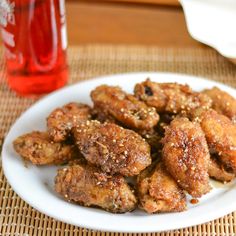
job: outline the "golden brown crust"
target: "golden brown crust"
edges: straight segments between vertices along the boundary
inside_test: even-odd
[[[158,123],[159,117],[154,108],[149,107],[144,103],[139,100],[133,96],[125,93],[120,87],[116,86],[117,87],[113,86],[101,85],[91,92],[91,97],[94,103],[94,108],[98,114],[101,113],[101,114],[97,116],[104,120],[105,118],[109,120],[115,119],[126,127],[137,129],[148,130],[154,127]]]
[[[36,165],[59,164],[63,164],[76,157],[80,155],[78,150],[74,145],[62,143],[56,143],[52,141],[49,137],[48,133],[44,132],[34,131],[33,132],[23,135],[17,138],[13,143],[14,148],[17,153],[24,159],[30,161]]]
[[[187,112],[197,107],[211,107],[211,99],[207,95],[195,92],[194,93],[188,85],[184,85],[175,83],[159,83],[153,82],[148,79],[143,82],[136,85],[134,91],[136,97],[140,100],[145,102],[148,106],[155,107],[157,112],[164,113],[164,112],[176,114],[182,112]]]
[[[209,148],[212,153],[217,153],[221,162],[225,164],[227,168],[231,168],[236,174],[236,125],[232,123],[230,119],[223,115],[218,113],[212,109],[208,110],[198,109],[193,112],[193,116],[196,121],[200,122],[201,127],[205,134]]]
[[[134,210],[136,206],[136,199],[132,191],[122,176],[118,175],[112,176],[102,172],[100,169],[92,166],[83,164],[77,165],[67,167],[59,170],[55,179],[55,190],[68,201],[72,201],[77,203],[88,207],[93,206],[99,207],[111,212],[116,213],[122,213]]]
[[[236,123],[236,99],[229,94],[223,91],[216,87],[211,88],[213,89],[207,89],[203,91],[203,93],[209,96],[212,100],[213,101],[212,108],[217,111],[217,112],[226,116],[230,119],[231,119],[233,123]]]
[[[153,153],[157,153],[155,152],[161,151],[162,147],[163,146],[161,141],[162,137],[159,134],[155,129],[150,129],[152,130],[141,130],[138,132],[137,133],[141,135],[146,141],[150,146],[151,148],[151,152]]]
[[[141,170],[142,170],[151,164],[150,147],[141,136],[131,130],[125,129],[115,124],[110,123],[106,123],[102,124],[97,121],[88,121],[84,123],[77,126],[73,131],[76,143],[81,152],[85,157],[87,161],[91,163],[101,167],[103,171],[108,172],[115,173],[119,173],[125,176],[131,176],[139,174]]]
[[[221,182],[228,182],[235,178],[236,172],[236,98],[217,88],[207,89],[200,93],[193,91],[189,86],[175,83],[158,83],[147,80],[136,85],[134,90],[135,96],[126,93],[119,87],[104,85],[99,86],[91,92],[91,97],[94,103],[93,109],[84,104],[72,102],[54,110],[47,119],[48,132],[35,131],[18,137],[13,143],[14,148],[21,157],[37,165],[68,164],[65,168],[58,170],[55,180],[55,191],[67,200],[84,206],[101,208],[114,213],[122,213],[134,210],[137,205],[137,197],[139,201],[139,207],[148,213],[171,212],[179,212],[187,209],[186,198],[186,191],[195,198],[200,197],[210,191],[209,176]],[[195,204],[199,201],[192,198],[191,203]],[[130,186],[136,187],[136,192]]]
[[[178,186],[174,179],[169,175],[164,166],[160,161],[156,166],[154,163],[154,167],[149,167],[143,171],[141,173],[138,177],[137,184],[137,188],[139,200],[139,206],[147,212],[149,213],[166,212],[178,212],[183,211],[187,209],[186,201],[186,197],[183,191]]]
[[[90,119],[90,116],[91,108],[87,105],[79,103],[72,102],[67,104],[60,108],[58,108],[51,112],[47,119],[47,124],[48,132],[53,141],[58,142],[60,142],[66,140],[70,134],[72,127],[76,125],[78,123]]]
[[[165,136],[163,141],[164,145],[163,152],[163,159],[165,164],[168,171],[181,187],[194,197],[200,197],[210,191],[208,169],[210,156],[206,140],[203,132],[199,124],[191,122],[186,118],[175,118],[171,123],[169,127],[166,128]]]
[[[158,133],[163,137],[165,132],[165,128],[169,125],[172,120],[178,116],[179,116],[178,114],[162,113],[160,113],[160,120],[158,124],[156,130],[157,128]]]
[[[210,177],[215,179],[216,180],[223,182],[223,183],[232,181],[235,177],[235,173],[234,175],[233,173],[228,171],[224,168],[223,164],[218,161],[217,158],[211,156],[209,164],[209,168],[208,172]]]

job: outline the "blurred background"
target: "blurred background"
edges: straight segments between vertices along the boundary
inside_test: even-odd
[[[164,47],[204,47],[204,46],[191,38],[187,30],[184,14],[180,3],[176,0],[95,0],[66,0],[67,20],[69,46],[94,43],[99,44],[103,43],[114,44],[127,44],[148,45],[152,45]]]
[[[83,1],[73,0],[66,0],[68,33],[69,41],[69,45],[74,45],[79,44],[90,43],[135,44],[179,47],[183,46],[196,47],[201,47],[201,44],[193,40],[188,33],[182,8],[177,0],[111,0],[99,1],[87,0]]]

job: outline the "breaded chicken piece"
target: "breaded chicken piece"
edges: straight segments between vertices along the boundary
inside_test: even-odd
[[[138,130],[148,130],[153,128],[158,122],[160,116],[156,112],[155,108],[149,107],[143,102],[140,101],[132,95],[125,93],[119,86],[113,86],[101,85],[91,92],[91,97],[94,103],[94,108],[98,114],[100,113],[103,115],[98,115],[98,117],[106,117],[106,119],[111,120],[112,118],[116,120],[126,127]]]
[[[47,124],[48,132],[53,141],[58,142],[60,142],[66,140],[70,134],[72,127],[76,125],[79,122],[88,120],[90,117],[91,108],[87,105],[79,103],[72,102],[67,104],[60,108],[55,109],[48,117],[47,120]]]
[[[33,132],[23,135],[17,138],[13,143],[14,148],[17,153],[24,159],[31,162],[36,165],[59,164],[63,164],[76,157],[80,155],[78,150],[75,145],[63,143],[56,143],[52,141],[49,136],[46,132],[33,131]]]
[[[222,163],[219,162],[215,157],[211,157],[210,160],[209,164],[209,168],[208,172],[210,177],[215,179],[216,180],[223,182],[223,183],[232,181],[235,177],[235,176],[236,175],[231,172],[226,170],[222,164]]]
[[[163,136],[164,136],[165,130],[165,129],[170,123],[170,122],[178,116],[178,114],[171,114],[165,113],[161,113],[160,116],[160,120],[157,126],[157,130],[160,135]]]
[[[92,113],[92,120],[97,120],[101,122],[102,123],[106,123],[104,122],[110,123],[114,123],[118,125],[122,126],[122,123],[121,123],[112,116],[107,114],[108,113],[104,113],[98,109],[98,110],[94,107],[93,106]]]
[[[205,136],[198,123],[194,123],[190,121],[186,118],[175,118],[166,129],[165,134],[163,141],[164,146],[163,149],[163,160],[168,171],[181,187],[194,197],[200,197],[210,191],[208,169],[210,156]]]
[[[207,89],[201,92],[207,95],[211,98],[213,102],[212,104],[212,108],[217,111],[217,112],[226,116],[234,123],[236,123],[236,99],[232,96],[226,92],[221,90],[217,87],[213,87],[212,89]]]
[[[236,125],[232,123],[232,121],[227,117],[223,115],[218,113],[212,109],[204,110],[206,109],[198,109],[192,112],[192,116],[196,121],[200,122],[201,127],[205,134],[209,148],[211,153],[215,153],[219,156],[219,160],[224,164],[225,164],[226,168],[232,169],[236,175]]]
[[[152,153],[156,153],[157,151],[161,150],[163,145],[162,144],[161,140],[162,138],[159,134],[155,129],[150,129],[152,130],[141,130],[137,133],[139,134],[143,137],[150,146],[151,147],[151,151]]]
[[[95,206],[103,209],[110,212],[117,213],[122,213],[131,211],[135,209],[137,201],[131,189],[124,179],[121,175],[117,175],[111,176],[107,174],[102,172],[99,168],[93,166],[85,165],[80,164],[67,167],[59,170],[55,179],[55,191],[65,198],[68,201],[72,201],[84,206],[91,207]]]
[[[84,123],[79,125],[73,129],[74,138],[79,149],[84,156],[88,162],[97,166],[101,167],[103,171],[110,173],[119,173],[125,176],[129,176],[138,175],[140,171],[144,169],[151,164],[150,147],[141,136],[131,130],[125,129],[115,124],[111,123],[106,123],[102,124],[98,121],[88,121]]]
[[[186,197],[183,191],[177,184],[173,178],[169,175],[164,166],[160,161],[157,165],[155,164],[141,172],[142,173],[138,176],[137,183],[137,188],[139,203],[140,208],[144,209],[147,213],[170,212],[178,212],[183,211],[187,209],[186,201]]]
[[[161,83],[153,82],[148,79],[142,83],[136,84],[134,91],[136,97],[140,100],[145,102],[148,106],[155,107],[157,112],[164,113],[171,113],[176,114],[182,112],[187,112],[192,109],[199,107],[210,107],[212,101],[207,95],[195,92],[187,85],[185,85],[174,83]]]

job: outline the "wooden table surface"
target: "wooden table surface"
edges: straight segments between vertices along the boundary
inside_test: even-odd
[[[71,45],[79,45],[89,43],[100,43],[123,44],[134,44],[163,46],[178,47],[203,47],[203,45],[197,42],[190,37],[187,30],[183,12],[181,6],[168,6],[153,4],[140,4],[126,3],[104,2],[78,1],[73,1],[71,2],[67,2],[67,19],[69,43]]]
[[[79,45],[95,43],[98,44],[120,44],[153,45],[163,47],[206,47],[191,38],[187,30],[182,8],[178,4],[177,0],[117,0],[106,0],[102,1],[86,0],[66,0],[67,21],[69,45]]]

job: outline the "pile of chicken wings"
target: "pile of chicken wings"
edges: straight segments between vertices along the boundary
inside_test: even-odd
[[[25,160],[37,165],[63,165],[57,172],[55,179],[55,191],[67,201],[90,207],[98,207],[114,213],[122,213],[132,211],[138,207],[149,213],[172,212],[179,212],[187,209],[186,195],[190,194],[194,198],[199,198],[211,190],[210,178],[226,183],[234,179],[236,172],[236,100],[232,96],[216,87],[199,92],[193,91],[189,86],[176,83],[159,83],[148,80],[135,84],[134,94],[128,94],[117,86],[102,85],[91,91],[91,98],[93,102],[93,107],[76,102],[72,102],[54,110],[47,118],[47,132],[35,131],[18,137],[13,144],[15,151]]]

